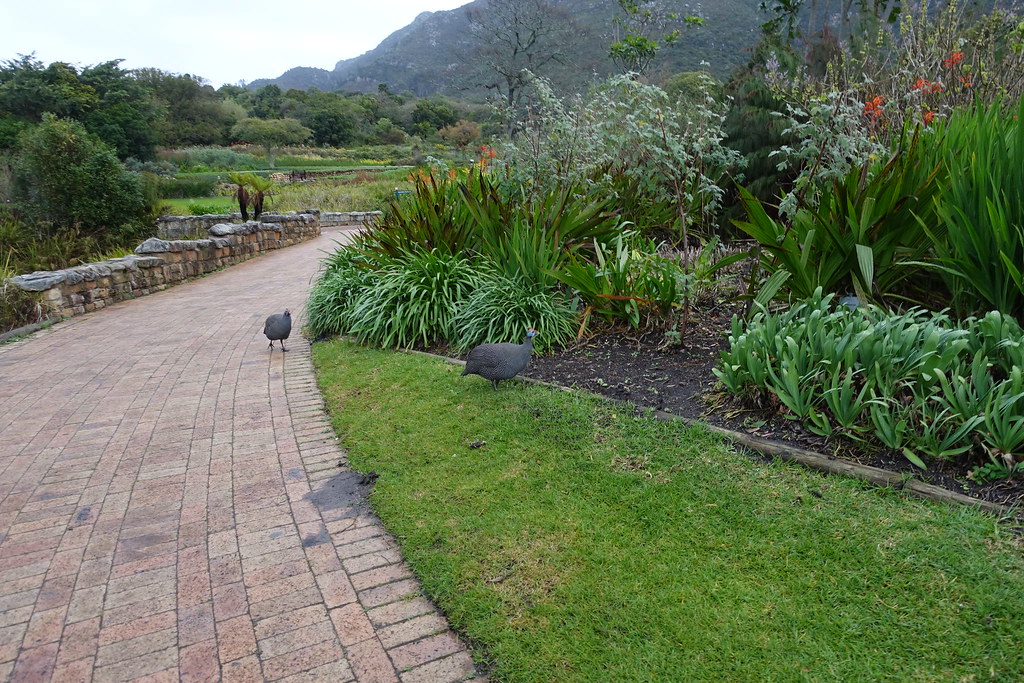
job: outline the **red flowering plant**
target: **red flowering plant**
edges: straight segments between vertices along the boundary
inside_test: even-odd
[[[775,95],[798,110],[807,110],[815,100],[833,91],[856,99],[862,108],[860,117],[882,144],[891,145],[907,124],[923,124],[965,109],[975,102],[1011,104],[1024,94],[1024,23],[1019,12],[996,10],[981,16],[971,13],[962,2],[950,2],[936,12],[921,1],[903,4],[898,21],[880,28],[877,34],[837,45],[821,76],[813,77],[806,72],[787,87],[780,88],[765,80]]]

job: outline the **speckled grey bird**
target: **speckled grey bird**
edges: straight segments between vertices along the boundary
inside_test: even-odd
[[[512,378],[521,372],[527,366],[532,352],[533,338],[537,334],[536,330],[530,329],[526,335],[526,339],[523,344],[503,343],[482,344],[473,348],[468,355],[462,376],[470,374],[476,374],[491,381],[494,391],[498,391],[498,381]]]
[[[273,349],[275,340],[280,340],[282,352],[287,351],[284,345],[284,340],[289,337],[292,323],[290,311],[286,309],[283,314],[275,314],[268,317],[265,322],[264,333],[270,341],[269,348]]]

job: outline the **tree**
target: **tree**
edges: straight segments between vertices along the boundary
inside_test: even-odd
[[[96,136],[87,132],[82,123],[45,114],[41,123],[24,133],[19,140],[14,165],[14,194],[19,207],[29,217],[50,232],[73,228],[90,237],[101,238],[112,236],[123,226],[141,217],[144,208],[142,195],[137,176],[126,171],[112,150]]]
[[[666,11],[662,5],[655,0],[617,0],[625,16],[613,20],[617,35],[620,30],[625,34],[615,40],[610,47],[609,56],[624,72],[641,74],[645,73],[662,48],[676,44],[681,34],[680,28],[670,28],[680,21],[687,26],[698,26],[704,22],[702,18],[690,15],[680,17],[677,13]]]
[[[468,7],[469,31],[480,46],[470,63],[477,63],[482,69],[480,85],[498,93],[509,113],[509,121],[506,132],[510,137],[514,131],[511,124],[520,106],[524,93],[533,75],[542,75],[551,64],[566,64],[578,38],[570,15],[545,0],[485,0]]]
[[[113,60],[83,69],[80,75],[80,82],[93,89],[98,98],[96,104],[87,111],[81,119],[88,129],[114,148],[121,159],[132,157],[142,160],[151,159],[155,153],[156,136],[152,130],[159,111],[152,101],[151,92],[130,72],[122,70],[119,65],[121,60]]]
[[[225,144],[233,123],[245,115],[232,100],[223,101],[215,90],[200,77],[187,74],[174,74],[155,69],[148,68],[136,70],[136,78],[146,86],[159,113],[154,126],[158,142],[161,146],[174,147],[196,145]]]
[[[149,159],[154,155],[155,138],[151,129],[158,112],[152,102],[149,90],[131,72],[120,69],[120,59],[84,68],[80,74],[74,66],[57,61],[47,66],[30,56],[21,56],[0,65],[0,119],[3,121],[0,146],[11,147],[17,140],[15,133],[41,121],[45,112],[77,120],[115,150],[119,158]]]
[[[438,130],[438,136],[444,140],[459,147],[464,147],[481,137],[481,133],[479,125],[474,122],[466,120],[460,120],[456,123]]]
[[[307,94],[305,103],[299,116],[300,122],[312,131],[313,141],[319,145],[344,146],[354,141],[358,133],[360,110],[353,102],[338,94],[312,90]]]
[[[63,62],[54,62],[47,66],[32,55],[20,55],[18,59],[5,61],[0,67],[0,111],[33,123],[41,122],[43,113],[51,113],[60,117],[80,119],[99,99],[94,89],[81,82],[74,66]]]
[[[423,123],[428,124],[432,132],[453,124],[458,120],[451,103],[441,96],[418,100],[412,114],[412,122],[417,125]]]
[[[281,110],[284,99],[284,94],[280,87],[275,84],[269,84],[255,91],[251,96],[249,110],[249,116],[254,118],[273,119],[282,118]]]
[[[245,118],[236,123],[231,132],[233,139],[260,145],[264,148],[267,163],[270,168],[274,168],[275,148],[288,145],[302,144],[311,137],[312,131],[301,124],[297,119],[273,119],[267,120],[255,118]]]

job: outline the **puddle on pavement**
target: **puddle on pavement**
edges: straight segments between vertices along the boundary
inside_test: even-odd
[[[356,516],[368,510],[368,505],[366,499],[373,486],[373,481],[377,477],[373,474],[368,475],[353,471],[342,471],[324,482],[319,488],[306,494],[305,498],[314,504],[322,512],[332,511],[351,510],[344,514],[329,515],[335,519]]]

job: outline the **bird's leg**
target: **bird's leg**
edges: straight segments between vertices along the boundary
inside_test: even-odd
[[[284,340],[281,340],[281,348],[282,352],[286,352],[287,350],[284,345]]]
[[[498,391],[498,380],[494,379],[492,379],[492,384],[494,391]]]
[[[270,342],[268,348],[271,350],[273,350],[273,340],[270,340]]]

